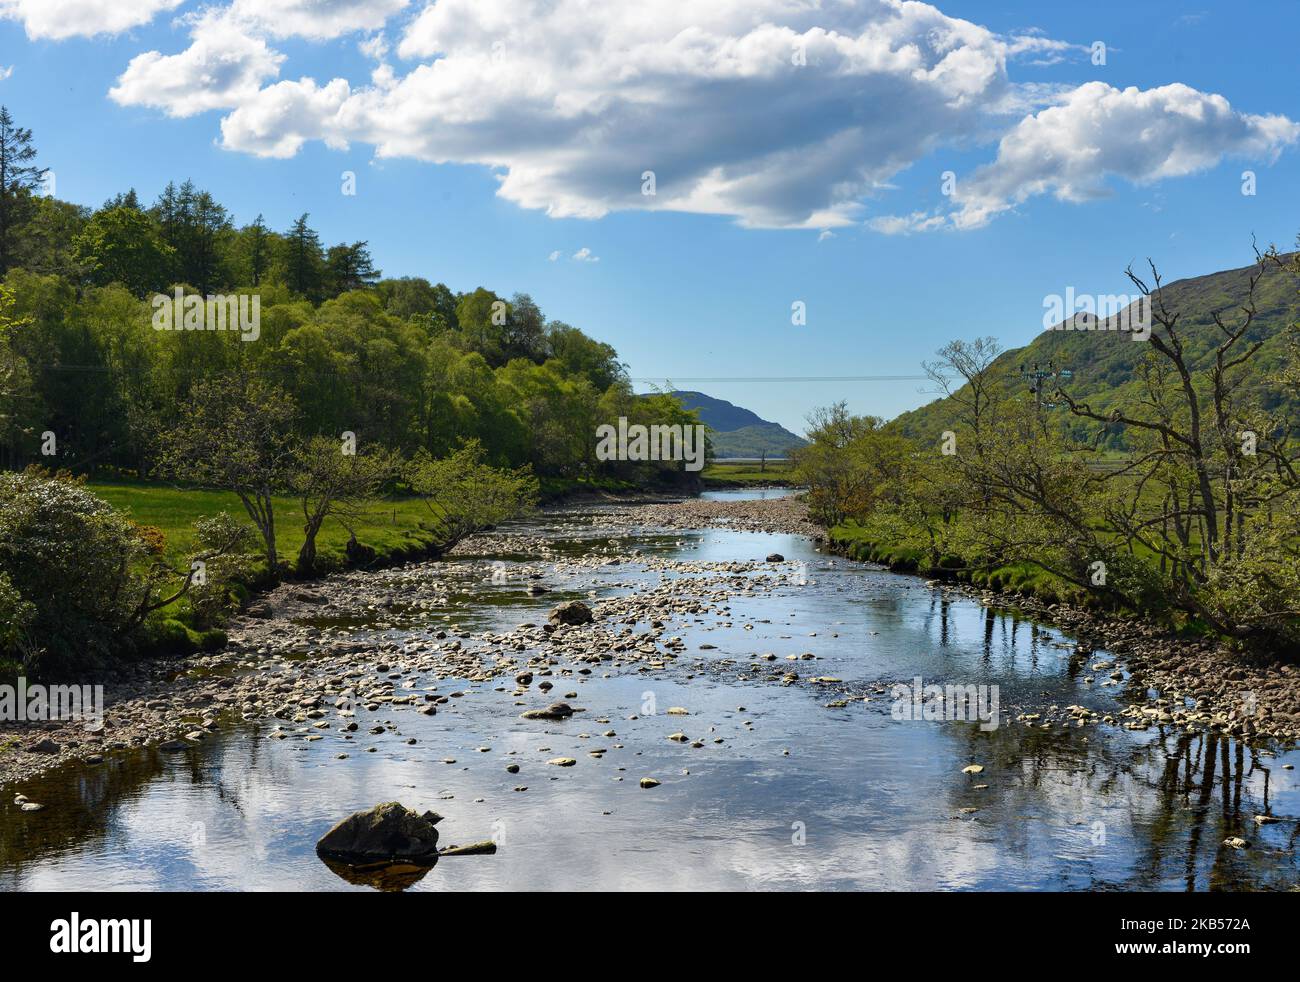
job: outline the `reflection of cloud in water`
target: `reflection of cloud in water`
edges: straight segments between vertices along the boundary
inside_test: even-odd
[[[1069,652],[1060,633],[938,593],[920,583],[824,556],[793,537],[681,532],[683,559],[721,562],[778,552],[809,567],[811,584],[733,600],[730,612],[683,628],[675,617],[666,633],[682,635],[687,650],[678,667],[659,674],[555,678],[557,696],[572,687],[589,712],[561,725],[521,723],[511,692],[455,683],[474,693],[427,717],[391,708],[374,715],[395,721],[402,733],[343,741],[334,729],[318,742],[268,740],[266,727],[215,738],[188,755],[143,756],[44,786],[33,797],[50,807],[27,821],[25,838],[0,833],[0,884],[31,889],[372,889],[341,880],[315,857],[315,840],[343,816],[390,799],[448,816],[439,827],[446,845],[502,836],[497,855],[449,858],[413,885],[411,890],[482,889],[1086,889],[1096,886],[1169,889],[1296,884],[1292,822],[1256,829],[1252,815],[1268,806],[1281,817],[1300,813],[1295,773],[1219,741],[1092,728],[1069,732],[1008,725],[989,735],[965,724],[892,721],[886,697],[832,711],[823,689],[737,681],[714,666],[727,656],[749,669],[752,653],[773,651],[783,671],[787,655],[813,650],[820,660],[795,664],[802,675],[834,675],[865,695],[880,682],[912,679],[999,683],[1005,709],[1019,696],[1114,707],[1114,690],[1084,687],[1068,674]],[[555,597],[473,610],[473,620],[496,629],[532,619]],[[581,590],[634,577],[629,564],[548,581]],[[659,706],[688,705],[692,716],[629,719],[651,689]],[[665,740],[679,726],[693,736],[725,738],[696,751]],[[1258,846],[1236,854],[1220,845],[1231,832]],[[579,759],[574,769],[546,767],[544,760],[563,754]],[[977,780],[960,772],[973,760],[987,768]],[[636,782],[651,773],[664,783],[644,792]],[[792,845],[795,822],[803,823],[805,845]],[[599,762],[585,752],[598,744],[611,748]],[[618,737],[601,738],[603,715]]]

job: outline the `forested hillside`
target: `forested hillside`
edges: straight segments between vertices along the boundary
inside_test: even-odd
[[[750,410],[697,391],[681,390],[672,393],[687,410],[697,410],[700,420],[712,429],[711,439],[715,455],[719,458],[738,457],[784,457],[790,450],[805,445],[807,441],[774,422],[763,419]]]
[[[594,452],[597,428],[626,416],[631,423],[692,425],[698,420],[669,395],[635,396],[615,349],[568,324],[547,317],[527,293],[453,289],[429,276],[383,277],[364,239],[325,246],[305,213],[277,231],[259,215],[241,218],[192,182],[168,183],[150,199],[128,188],[95,209],[48,196],[34,136],[0,106],[0,674],[65,670],[143,648],[182,649],[220,644],[225,617],[254,591],[280,579],[440,552],[468,536],[527,512],[545,491],[695,482],[677,459],[600,459]]]
[[[1069,370],[1069,378],[1048,379],[1043,389],[1046,403],[1057,385],[1072,398],[1103,414],[1139,406],[1146,388],[1139,367],[1150,354],[1150,345],[1136,340],[1127,331],[1044,330],[1029,345],[1004,351],[990,366],[990,380],[1012,391],[1027,391],[1031,384],[1021,374],[1035,370]],[[1263,411],[1274,412],[1285,408],[1298,420],[1300,411],[1293,392],[1278,382],[1279,373],[1288,356],[1288,327],[1297,320],[1298,299],[1293,278],[1283,265],[1271,264],[1265,267],[1253,294],[1254,317],[1242,343],[1261,343],[1259,351],[1244,365],[1248,374],[1242,384]],[[1242,307],[1250,301],[1250,282],[1258,267],[1253,265],[1181,280],[1162,286],[1161,301],[1171,314],[1178,316],[1177,329],[1186,351],[1188,367],[1197,374],[1210,368],[1222,335],[1214,320],[1216,314],[1227,320],[1238,318]],[[897,417],[889,426],[906,437],[926,441],[937,440],[943,431],[952,429],[956,400],[968,397],[964,390]],[[1062,409],[1052,416],[1054,422],[1075,439],[1086,439],[1097,428]],[[1129,449],[1131,442],[1124,426],[1109,429],[1103,445],[1114,450]],[[1155,284],[1149,269],[1134,268],[1150,289]]]
[[[619,417],[670,422],[690,421],[671,398],[636,399],[615,350],[567,323],[548,318],[527,293],[476,289],[458,292],[429,276],[385,277],[375,268],[367,240],[324,245],[306,213],[276,231],[260,215],[238,218],[210,194],[187,181],[162,187],[151,199],[129,188],[95,209],[44,196],[32,135],[5,114],[0,122],[6,185],[0,203],[0,466],[17,469],[33,461],[79,471],[123,470],[146,477],[155,465],[154,435],[184,417],[196,381],[231,374],[254,376],[284,391],[294,407],[292,426],[303,435],[348,433],[407,455],[421,448],[437,457],[474,438],[481,441],[492,464],[533,467],[538,475],[571,478],[601,473],[629,478],[655,465],[595,460],[591,451],[597,424]],[[256,295],[261,322],[255,338],[210,330],[155,330],[154,296]]]

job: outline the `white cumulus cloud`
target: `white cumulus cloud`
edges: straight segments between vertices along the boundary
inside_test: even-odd
[[[831,228],[856,221],[863,202],[882,182],[941,143],[975,133],[988,109],[1012,91],[1005,71],[1011,41],[922,3],[873,0],[816,5],[800,0],[721,0],[708,4],[671,0],[651,4],[562,0],[441,0],[422,9],[401,35],[396,54],[417,64],[385,84],[355,87],[331,116],[314,105],[304,118],[292,100],[274,99],[284,115],[273,121],[269,91],[241,104],[223,124],[223,146],[260,155],[284,154],[283,135],[373,144],[379,156],[486,165],[498,171],[502,197],[556,216],[597,217],[618,209],[661,209],[732,215],[748,226]],[[655,195],[643,195],[641,174],[655,171]]]
[[[228,10],[232,19],[276,38],[300,37],[313,40],[327,40],[358,32],[378,30],[393,16],[408,6],[410,0],[235,0]]]
[[[1079,203],[1106,193],[1119,181],[1141,184],[1203,171],[1229,156],[1268,160],[1297,139],[1297,124],[1283,116],[1247,114],[1219,96],[1176,83],[1146,90],[1011,79],[1008,66],[1087,58],[1088,47],[1029,30],[1009,37],[915,0],[445,0],[417,5],[405,0],[224,0],[224,5],[197,6],[184,19],[191,43],[178,53],[144,52],[130,61],[109,94],[120,104],[152,107],[177,117],[220,109],[221,145],[231,151],[288,158],[315,140],[333,147],[368,144],[377,157],[484,166],[496,173],[500,197],[556,217],[596,218],[618,210],[663,210],[730,216],[744,226],[825,230],[861,223],[886,234],[976,228],[1038,195]],[[0,0],[0,16],[21,17],[33,37],[119,31],[177,6],[178,0],[136,0],[132,5],[80,0]],[[939,212],[903,205],[897,215],[867,215],[868,203],[899,194],[893,178],[937,151],[997,145],[988,163],[965,175]],[[291,37],[322,43],[355,35],[369,78],[321,77],[284,73],[287,58],[271,45]],[[60,10],[59,35],[45,11]]]
[[[1000,139],[996,159],[959,183],[953,197],[960,207],[952,219],[958,228],[980,227],[993,216],[1035,196],[1050,193],[1060,200],[1078,203],[1110,194],[1107,178],[1118,177],[1139,185],[1207,170],[1228,156],[1268,161],[1300,137],[1300,125],[1280,115],[1254,115],[1234,110],[1226,98],[1176,83],[1146,90],[1130,87],[1122,90],[1101,82],[1089,82],[1069,93],[1062,103],[1026,117]]]
[[[29,39],[61,40],[79,36],[87,37],[103,34],[116,34],[149,23],[157,14],[176,9],[184,0],[0,0],[0,18],[21,21]]]
[[[255,148],[259,156],[285,158],[294,156],[305,142],[312,139],[322,139],[332,146],[341,148],[348,145],[342,135],[344,129],[333,125],[334,120],[346,109],[350,98],[350,86],[344,79],[335,79],[322,87],[309,77],[294,81],[283,81],[260,91],[223,120],[221,126],[223,144],[229,147]]]
[[[185,117],[213,109],[228,109],[257,98],[263,82],[278,75],[284,56],[270,48],[263,39],[248,34],[237,22],[219,13],[210,13],[199,18],[192,27],[192,45],[177,55],[164,55],[155,50],[134,56],[109,93],[111,98],[122,105],[139,105],[160,109],[172,116]]]

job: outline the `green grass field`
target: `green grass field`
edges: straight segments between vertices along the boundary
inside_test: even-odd
[[[87,488],[127,514],[138,524],[157,527],[165,534],[167,559],[177,563],[194,551],[194,521],[226,511],[240,521],[252,524],[238,498],[232,493],[126,481],[87,482]],[[408,498],[378,502],[368,508],[355,530],[359,543],[374,548],[378,557],[388,558],[435,545],[431,533],[419,529],[419,522],[428,522],[431,517],[428,507],[420,499]],[[304,540],[301,504],[296,498],[280,497],[275,499],[277,550],[282,561],[293,561]],[[349,533],[338,521],[327,519],[317,538],[318,562],[324,570],[342,565]]]
[[[702,477],[706,485],[712,484],[722,486],[729,484],[761,485],[766,484],[787,485],[791,479],[791,469],[788,461],[769,461],[762,470],[759,463],[713,463],[704,469]]]

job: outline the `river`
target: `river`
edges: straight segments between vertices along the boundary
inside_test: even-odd
[[[557,676],[553,693],[583,710],[564,722],[523,721],[511,681],[438,680],[439,693],[462,692],[429,717],[407,711],[397,731],[374,737],[270,740],[265,722],[235,724],[180,755],[148,749],[111,753],[100,767],[68,766],[8,789],[0,808],[0,890],[369,890],[340,876],[315,856],[314,843],[338,818],[389,799],[440,813],[443,844],[496,839],[496,855],[451,857],[401,883],[411,890],[568,889],[725,890],[1143,890],[1294,889],[1300,882],[1295,850],[1300,802],[1295,752],[1272,754],[1228,739],[1158,727],[1136,732],[1110,726],[1044,728],[1016,720],[1023,707],[1081,705],[1103,713],[1123,708],[1122,687],[1084,681],[1072,640],[1059,630],[903,576],[824,553],[806,537],[713,529],[607,533],[593,504],[523,526],[552,538],[556,556],[615,555],[620,564],[546,575],[550,593],[535,596],[511,570],[529,560],[507,554],[447,560],[424,568],[454,584],[443,607],[423,611],[429,622],[472,633],[541,621],[559,600],[616,594],[662,576],[664,563],[750,563],[778,551],[797,573],[775,588],[735,595],[725,617],[686,618],[670,626],[684,653],[666,666]],[[967,721],[897,719],[888,686],[915,678],[997,686],[1005,719],[995,730]],[[799,682],[779,685],[749,667],[759,651],[799,670]],[[48,806],[27,814],[8,804],[16,790]],[[350,625],[359,639],[372,630],[364,621]],[[1224,845],[1231,836],[1249,840],[1249,849]],[[667,739],[679,730],[702,747]],[[808,651],[817,661],[788,661]]]

